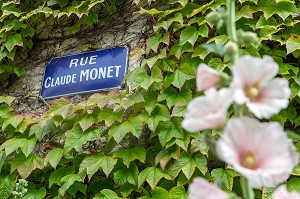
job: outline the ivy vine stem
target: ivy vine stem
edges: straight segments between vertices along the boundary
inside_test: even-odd
[[[237,43],[237,34],[235,20],[235,0],[226,0],[226,8],[227,6],[226,13],[227,17],[226,21],[227,35],[228,33],[229,38],[232,42]],[[239,53],[238,51],[234,54],[233,59],[233,63],[235,63],[238,59],[238,53]]]

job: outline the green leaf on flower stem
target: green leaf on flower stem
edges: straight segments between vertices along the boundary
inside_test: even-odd
[[[15,99],[15,97],[7,96],[0,96],[0,104],[3,103],[7,103],[5,104],[11,105],[11,104]]]
[[[300,36],[293,36],[289,38],[286,43],[287,50],[287,54],[288,54],[297,50],[300,50]]]
[[[40,199],[45,197],[46,195],[46,189],[43,187],[37,190],[35,190],[26,194],[26,195],[21,198],[23,199]]]
[[[147,167],[147,168],[143,170],[143,171],[139,173],[138,180],[138,187],[141,187],[144,182],[147,181],[147,182],[153,190],[154,190],[159,181],[164,177],[167,177],[166,174],[163,173],[161,169],[153,167]]]
[[[212,170],[211,174],[214,181],[221,180],[224,182],[226,187],[230,190],[232,190],[234,177],[239,176],[239,174],[232,170],[226,169],[225,170],[221,168],[217,168],[217,169]]]
[[[13,138],[8,140],[1,145],[0,150],[6,149],[5,150],[5,152],[7,156],[16,150],[16,149],[21,148],[21,150],[25,155],[27,158],[29,155],[33,150],[35,146],[36,142],[36,138],[34,137],[29,140],[25,138],[19,138],[15,137]]]
[[[56,148],[52,150],[48,152],[48,153],[45,158],[44,162],[44,166],[46,166],[49,162],[51,166],[55,169],[56,169],[56,167],[61,159],[63,155],[64,150],[60,148]]]
[[[187,80],[189,80],[195,78],[195,72],[191,66],[188,63],[184,62],[185,63],[181,64],[180,68],[176,70],[174,74],[174,78],[172,82],[173,85],[178,88],[181,89],[181,88]]]
[[[31,154],[26,158],[24,154],[22,153],[18,153],[13,159],[11,163],[11,172],[15,171],[17,169],[18,172],[23,179],[25,179],[29,176],[31,172],[38,168],[38,169],[42,169],[43,167],[43,162],[41,158],[36,156],[34,156]]]
[[[6,43],[4,45],[10,53],[12,51],[15,46],[23,46],[23,42],[22,38],[20,34],[16,34],[8,36]]]
[[[119,143],[120,143],[126,134],[130,132],[136,137],[139,138],[142,132],[142,129],[144,121],[143,117],[139,115],[140,116],[132,117],[120,124],[118,124],[109,129],[108,134],[108,140],[109,140],[113,137],[116,142]]]
[[[138,168],[135,163],[132,162],[128,168],[122,165],[117,166],[114,173],[114,182],[119,185],[123,185],[124,184],[129,183],[136,186],[138,181]]]
[[[173,178],[177,177],[181,170],[187,178],[188,179],[190,179],[194,173],[195,169],[198,168],[204,175],[207,171],[207,161],[204,155],[199,154],[194,157],[192,157],[189,153],[183,152],[175,163],[172,172],[172,176]]]
[[[194,27],[190,26],[192,27],[188,27],[184,29],[181,33],[180,38],[180,43],[179,43],[181,46],[188,42],[193,45],[194,45],[199,35],[198,30]]]
[[[177,118],[176,118],[172,121],[160,122],[156,129],[156,130],[158,133],[159,140],[162,146],[164,147],[171,139],[176,138],[182,139],[184,138],[183,131],[181,125],[181,121]]]
[[[130,163],[131,162],[135,160],[140,160],[138,161],[144,162],[146,157],[146,150],[142,148],[138,147],[134,147],[136,148],[126,149],[122,149],[115,152],[114,155],[115,158],[119,158],[123,159],[123,163],[127,166],[127,168],[129,167]]]
[[[108,189],[102,189],[104,190],[100,190],[102,191],[96,195],[94,195],[96,196],[92,198],[95,199],[119,199],[118,195],[113,191]]]
[[[173,187],[170,191],[171,199],[189,199],[188,193],[185,189],[184,186],[175,186],[177,187]]]
[[[293,2],[287,1],[281,1],[277,3],[276,2],[275,0],[270,0],[266,1],[260,1],[258,6],[262,9],[265,17],[267,19],[273,15],[276,14],[278,14],[284,21],[289,15],[296,16],[298,15],[298,11],[296,7]]]
[[[300,192],[300,179],[298,178],[292,178],[286,183],[288,191],[293,191]]]
[[[100,153],[99,154],[88,156],[85,158],[84,159],[80,165],[79,173],[86,169],[86,173],[87,173],[89,179],[91,179],[94,174],[101,168],[106,175],[108,178],[108,176],[113,169],[115,165],[117,162],[118,161],[110,156],[105,156],[104,154]]]
[[[84,143],[88,141],[93,141],[99,139],[101,133],[101,129],[102,128],[98,127],[94,129],[89,129],[85,132],[84,133],[79,125],[77,125],[71,129],[68,134],[65,143],[64,148],[66,151],[66,152],[70,151],[74,148],[77,152],[79,152],[83,149],[81,148]]]
[[[150,130],[154,131],[161,120],[162,121],[168,121],[170,118],[170,116],[168,108],[163,105],[157,103],[151,114],[148,118],[148,116],[145,118],[147,123]]]
[[[60,168],[51,173],[49,177],[49,188],[51,188],[53,184],[61,185],[61,179],[65,176],[69,175],[70,174],[74,174],[75,170],[75,167],[71,166],[72,167],[66,167],[68,168],[62,167]]]

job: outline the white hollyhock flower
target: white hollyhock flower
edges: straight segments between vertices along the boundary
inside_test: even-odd
[[[213,185],[201,178],[194,178],[193,182],[189,187],[189,199],[224,199],[228,198],[226,192],[222,191],[221,189],[214,185]]]
[[[196,81],[197,89],[198,91],[202,91],[206,90],[210,88],[217,88],[217,85],[220,81],[221,80],[217,73],[217,71],[209,67],[205,64],[200,64],[197,70],[197,74]]]
[[[224,130],[224,133],[222,137],[217,143],[217,152],[220,158],[229,164],[232,165],[235,170],[247,178],[253,187],[258,188],[265,186],[272,187],[287,180],[294,166],[298,164],[299,156],[295,150],[295,148],[292,144],[279,124],[275,122],[265,123],[260,123],[258,120],[244,117],[243,118],[233,119],[229,120]]]
[[[290,192],[289,193],[286,187],[286,185],[281,185],[280,187],[276,189],[274,193],[272,195],[272,199],[300,199],[300,193],[294,191]]]
[[[287,80],[282,78],[275,78],[278,72],[278,65],[272,58],[268,56],[264,56],[263,58],[257,58],[249,56],[244,56],[237,62],[232,66],[233,80],[231,84],[231,87],[234,93],[234,101],[239,104],[245,104],[248,108],[256,117],[261,118],[268,118],[277,113],[282,109],[287,107],[288,105],[290,93],[289,85]]]
[[[182,123],[182,127],[186,130],[192,132],[208,129],[212,129],[220,127],[224,125],[226,120],[226,116],[228,108],[232,102],[232,94],[231,90],[224,88],[218,91],[214,88],[211,88],[205,91],[205,96],[201,96],[194,99],[188,104],[186,113],[184,119]]]

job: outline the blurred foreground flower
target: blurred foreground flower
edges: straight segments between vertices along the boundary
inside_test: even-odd
[[[273,192],[272,199],[300,199],[300,193],[294,191],[290,192],[289,193],[286,187],[286,185],[281,185],[279,188],[278,187],[274,193]]]
[[[220,78],[217,74],[217,71],[216,71],[205,64],[200,64],[197,70],[197,76],[196,80],[197,84],[197,89],[198,91],[202,91],[206,90],[210,88],[216,88],[221,79]]]
[[[289,85],[287,80],[282,78],[274,78],[278,72],[278,66],[276,62],[269,56],[265,56],[262,58],[257,58],[249,56],[245,56],[241,58],[234,64],[232,68],[233,74],[233,80],[231,84],[234,94],[234,101],[240,104],[246,104],[248,108],[256,117],[261,118],[268,118],[277,113],[283,108],[285,108],[288,106],[290,93]]]
[[[227,110],[232,102],[232,94],[231,90],[224,88],[218,91],[214,88],[211,88],[205,91],[205,96],[198,97],[192,100],[187,107],[187,112],[184,119],[182,123],[182,127],[186,130],[192,132],[208,129],[214,129],[220,127],[224,125],[226,120]]]
[[[194,178],[193,182],[189,187],[189,199],[224,199],[228,198],[226,192],[222,191],[221,189],[214,185],[213,185],[201,178]]]
[[[226,127],[225,127],[223,136],[217,143],[217,152],[219,157],[229,164],[232,165],[235,170],[247,178],[253,187],[258,188],[265,186],[272,187],[285,181],[289,176],[294,166],[298,164],[299,157],[294,147],[279,124],[274,122],[266,123],[260,123],[258,120],[244,117],[242,118],[229,120]]]

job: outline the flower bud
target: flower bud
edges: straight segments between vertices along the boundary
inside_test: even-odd
[[[252,32],[245,32],[244,37],[243,39],[245,44],[251,44],[255,43],[254,44],[258,42],[258,38],[256,33]]]
[[[205,18],[207,22],[211,25],[217,25],[221,19],[221,17],[219,13],[215,12],[211,12],[207,14]]]
[[[225,44],[224,48],[225,46],[225,55],[229,56],[230,57],[234,56],[237,52],[238,54],[238,47],[236,43],[231,41],[229,41]]]

